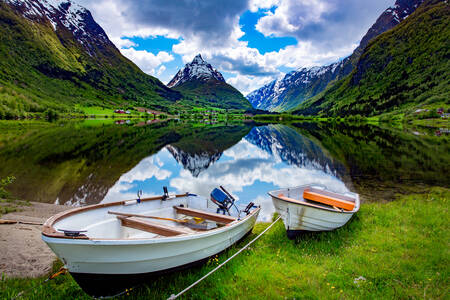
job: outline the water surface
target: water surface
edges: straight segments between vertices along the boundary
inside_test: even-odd
[[[137,123],[106,124],[98,121],[45,124],[2,125],[0,136],[0,178],[13,174],[17,179],[10,189],[14,196],[27,200],[78,206],[89,204],[135,198],[137,190],[144,190],[144,196],[160,195],[164,186],[169,187],[169,191],[180,193],[189,192],[207,197],[213,188],[222,185],[237,197],[239,205],[243,206],[251,201],[263,205],[261,220],[269,220],[273,211],[272,204],[267,192],[276,188],[312,183],[324,184],[338,191],[352,190],[361,194],[363,201],[389,201],[395,199],[395,193],[416,192],[434,185],[449,187],[449,140],[446,134],[437,136],[433,131],[425,131],[418,135],[416,130],[393,129],[369,125],[354,125],[322,123],[274,124],[238,123],[209,125],[177,121],[171,121],[155,124]]]

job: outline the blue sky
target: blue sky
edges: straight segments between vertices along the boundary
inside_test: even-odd
[[[204,58],[222,73],[227,81],[245,94],[294,69],[332,63],[349,55],[358,44],[361,38],[384,10],[394,4],[394,0],[232,0],[221,1],[201,0],[180,0],[176,1],[160,0],[74,0],[90,10],[96,20],[123,54],[133,61],[145,72],[167,83],[185,63],[190,62],[196,54],[201,53]]]

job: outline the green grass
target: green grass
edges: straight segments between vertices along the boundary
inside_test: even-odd
[[[114,110],[113,109],[95,106],[91,106],[87,107],[83,106],[76,106],[76,108],[80,110],[84,113],[88,115],[112,115],[114,114]]]
[[[251,109],[252,107],[248,100],[236,89],[224,82],[213,80],[205,81],[191,80],[173,88],[173,90],[181,92],[185,97],[184,103],[189,103],[195,107],[211,107],[231,109],[239,110],[240,109]]]
[[[94,115],[101,116],[105,116],[109,117],[114,116],[114,118],[127,118],[131,116],[135,117],[137,117],[135,116],[152,118],[153,117],[144,112],[138,112],[137,110],[131,109],[124,109],[126,111],[130,111],[130,114],[120,114],[113,112],[117,109],[122,109],[119,105],[117,108],[110,108],[98,106],[81,106],[77,105],[75,107],[77,110],[81,111],[86,115],[90,115],[88,116]]]
[[[6,214],[18,211],[19,209],[14,205],[9,204],[9,202],[4,205],[4,200],[0,200],[0,216],[1,218],[3,214]]]
[[[3,200],[1,196],[0,198],[0,218],[1,218],[3,214],[7,214],[9,213],[21,211],[24,206],[31,206],[31,203],[28,201],[13,199],[8,198]]]
[[[392,202],[363,204],[357,215],[344,227],[332,232],[306,234],[294,241],[288,240],[282,222],[278,223],[251,247],[186,294],[184,298],[195,299],[385,299],[427,298],[446,299],[449,286],[449,228],[448,202],[450,198],[450,189],[435,188],[426,193],[402,196]],[[252,235],[232,249],[219,256],[217,260],[211,259],[206,265],[170,275],[160,277],[147,285],[129,291],[127,297],[134,299],[163,299],[182,290],[231,255],[268,225],[260,223],[256,225]],[[58,298],[88,298],[69,275],[63,275],[43,284],[45,277],[34,279],[13,279],[3,278],[0,284],[0,298],[10,298],[23,291],[22,296],[29,299]],[[354,284],[355,278],[365,278]]]

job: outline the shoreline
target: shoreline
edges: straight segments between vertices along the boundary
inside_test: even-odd
[[[347,225],[330,232],[306,233],[294,240],[287,239],[284,225],[280,221],[255,244],[233,260],[224,268],[190,291],[186,297],[196,299],[218,299],[254,298],[312,298],[316,299],[417,298],[425,297],[439,299],[445,297],[448,284],[446,266],[449,250],[445,242],[448,235],[448,201],[450,197],[450,189],[437,187],[424,194],[398,195],[395,201],[384,203],[366,203]],[[269,223],[258,223],[249,237],[240,244],[211,259],[201,266],[161,276],[142,285],[128,290],[126,294],[135,299],[165,299],[190,285],[233,254],[244,244],[265,229]],[[47,276],[35,278],[5,278],[0,281],[0,298],[13,298],[19,295],[26,298],[45,299],[49,298],[62,299],[70,298],[91,299],[68,274],[46,282]],[[52,267],[55,273],[60,264]]]
[[[0,249],[2,249],[2,254],[0,258],[0,273],[8,278],[32,278],[45,275],[51,270],[56,257],[47,245],[42,241],[41,236],[42,226],[29,224],[15,223],[17,224],[0,224]],[[5,214],[0,217],[3,220],[12,220],[31,223],[42,224],[50,217],[55,214],[72,208],[69,206],[32,202],[27,205],[18,201],[7,204],[14,204],[17,209],[16,211]]]

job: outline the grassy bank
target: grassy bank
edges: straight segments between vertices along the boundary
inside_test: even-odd
[[[261,299],[309,298],[346,299],[360,298],[367,299],[394,298],[445,298],[449,287],[449,243],[448,202],[450,198],[450,189],[435,188],[426,193],[399,197],[396,201],[388,203],[372,203],[363,205],[360,211],[347,226],[333,232],[304,235],[295,241],[291,241],[286,238],[283,224],[280,222],[256,243],[226,266],[186,294],[186,298],[201,299],[236,299],[240,298]],[[30,299],[51,298],[88,298],[69,275],[63,275],[43,284],[45,278],[31,279],[13,279],[3,278],[0,283],[0,298],[10,298],[23,291],[22,296]],[[236,247],[219,256],[217,260],[210,260],[207,265],[175,274],[161,277],[145,286],[129,291],[129,298],[165,298],[181,290],[220,263],[246,243],[242,242]],[[265,228],[268,224],[258,224],[248,241]]]

